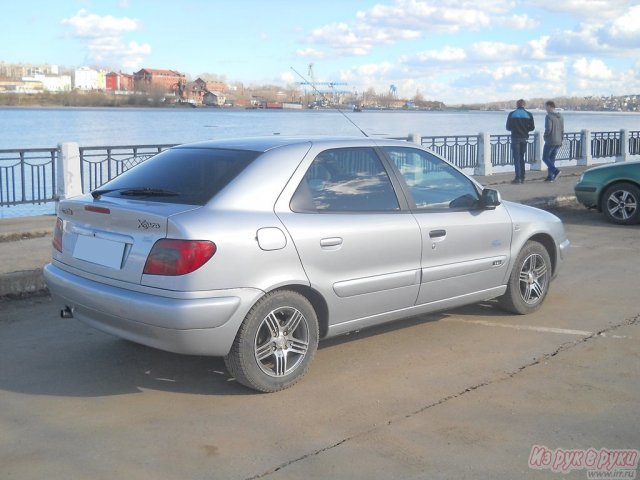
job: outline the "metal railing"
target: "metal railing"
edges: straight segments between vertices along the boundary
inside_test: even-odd
[[[640,155],[640,131],[629,131],[629,137],[628,146],[630,155]]]
[[[563,143],[557,154],[556,160],[575,160],[579,159],[582,151],[582,134],[579,132],[575,132],[571,133],[564,133]]]
[[[57,157],[62,154],[56,148],[0,149],[0,206],[47,203],[56,199],[56,181]],[[102,146],[79,147],[82,190],[87,192],[97,188],[131,168],[174,145],[170,144],[154,145]],[[604,132],[592,132],[585,146],[583,134],[576,132],[565,133],[563,144],[557,156],[557,160],[578,160],[589,149],[594,160],[623,156],[640,156],[640,131],[628,131],[625,137],[620,131]],[[422,144],[460,168],[471,169],[486,164],[481,151],[480,135],[456,135],[452,136],[431,136],[419,137]],[[513,165],[511,146],[511,136],[507,135],[489,135],[491,166]],[[542,154],[536,150],[535,136],[531,135],[528,140],[526,162],[531,164]],[[415,140],[413,135],[407,137],[398,137],[399,140]]]
[[[145,145],[111,146],[80,147],[81,175],[83,192],[87,192],[98,188],[112,179],[166,149],[175,145],[173,144],[163,144],[159,145]]]
[[[455,165],[459,168],[476,168],[478,160],[478,135],[459,135],[457,136],[435,136],[421,137],[421,141],[422,145],[446,159]]]
[[[6,206],[33,203],[42,203],[54,200],[56,188],[55,161],[57,153],[57,148],[33,148],[29,149],[0,149],[0,206]]]
[[[620,131],[615,131],[611,132],[592,132],[591,139],[591,153],[593,158],[601,158],[619,156],[621,153],[621,135]]]
[[[491,157],[493,166],[501,166],[514,165],[511,145],[511,135],[490,135],[490,141]],[[525,162],[530,164],[534,162],[535,156],[535,151],[534,136],[530,135],[527,141],[527,148],[525,156]]]

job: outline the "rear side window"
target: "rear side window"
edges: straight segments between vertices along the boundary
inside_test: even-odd
[[[347,212],[392,211],[399,210],[399,204],[390,180],[379,158],[372,148],[345,148],[328,150],[316,157],[297,189],[291,201],[291,209],[296,212]]]
[[[261,153],[241,150],[192,148],[177,148],[165,151],[126,172],[100,188],[104,196],[139,199],[169,203],[204,205],[228,184]]]

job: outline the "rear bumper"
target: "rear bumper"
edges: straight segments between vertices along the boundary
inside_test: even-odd
[[[91,326],[110,334],[159,349],[184,354],[222,356],[228,353],[246,313],[263,294],[261,290],[249,288],[211,291],[205,298],[181,298],[169,297],[166,290],[148,288],[143,292],[107,285],[66,271],[52,264],[47,264],[44,269],[45,280],[54,299],[72,308],[74,317]]]

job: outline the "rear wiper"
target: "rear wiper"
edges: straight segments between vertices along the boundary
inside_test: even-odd
[[[100,190],[100,189],[92,191],[91,194],[95,200],[96,199],[105,194],[114,192],[119,191],[120,195],[127,196],[177,196],[181,194],[173,191],[155,188],[115,188],[113,189],[106,189]]]

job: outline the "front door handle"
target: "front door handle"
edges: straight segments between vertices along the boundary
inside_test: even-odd
[[[324,238],[320,240],[320,246],[324,248],[331,247],[336,247],[341,245],[343,241],[343,239],[339,237],[330,237],[328,238]]]
[[[429,237],[433,239],[436,238],[441,238],[446,236],[446,230],[442,229],[437,229],[439,230],[433,230],[429,232]]]

